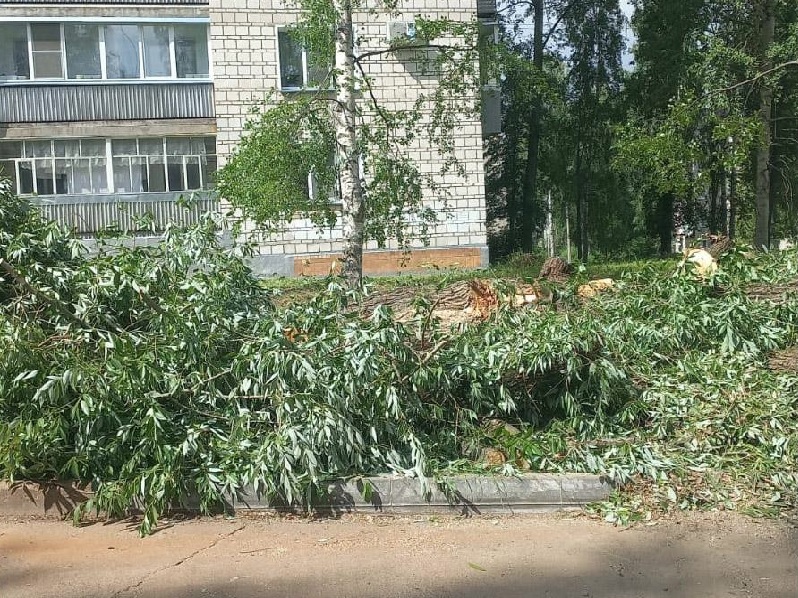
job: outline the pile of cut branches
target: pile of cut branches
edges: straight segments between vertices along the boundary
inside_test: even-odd
[[[82,257],[68,234],[42,222],[20,201],[6,194],[0,203],[1,241],[0,304],[0,478],[75,479],[91,483],[97,492],[88,507],[123,516],[134,503],[144,509],[142,532],[150,532],[162,513],[192,492],[206,511],[224,507],[224,497],[246,485],[290,503],[300,503],[332,477],[390,471],[419,477],[464,466],[464,458],[499,440],[514,458],[502,465],[509,473],[516,462],[540,471],[589,471],[605,474],[665,505],[780,507],[796,503],[798,384],[795,374],[774,373],[764,367],[769,353],[796,344],[798,303],[790,293],[778,301],[749,299],[745,291],[753,284],[782,284],[798,277],[796,253],[750,258],[732,252],[712,282],[651,269],[617,282],[617,292],[601,294],[574,311],[519,309],[502,301],[502,288],[467,282],[446,301],[462,310],[464,292],[480,315],[455,333],[434,314],[436,297],[421,297],[407,318],[382,302],[363,315],[364,296],[341,289],[334,281],[313,299],[278,307],[245,265],[246,247],[221,247],[217,222],[210,218],[197,228],[169,230],[160,246],[128,249],[115,242],[91,257]],[[518,433],[496,440],[497,428],[482,425],[493,419],[511,423]]]

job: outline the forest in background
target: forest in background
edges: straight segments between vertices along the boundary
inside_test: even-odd
[[[779,239],[795,237],[798,226],[794,188],[798,174],[798,67],[798,5],[787,0],[632,0],[632,17],[627,19],[618,0],[511,0],[499,7],[499,50],[493,75],[502,82],[504,133],[488,140],[488,214],[492,256],[545,249],[554,254],[566,254],[566,236],[582,262],[592,255],[607,257],[641,257],[672,253],[677,232],[692,234],[695,243],[701,235],[724,235],[758,247],[772,247]]]

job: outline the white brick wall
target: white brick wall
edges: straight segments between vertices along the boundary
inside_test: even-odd
[[[250,108],[278,87],[279,69],[277,50],[277,27],[295,22],[297,13],[277,0],[210,0],[210,9],[217,119],[218,123],[217,148],[221,163],[237,145]],[[448,196],[444,203],[427,191],[425,202],[440,212],[439,222],[431,232],[430,245],[437,248],[464,245],[486,245],[483,145],[479,116],[463,116],[456,144],[457,156],[465,168],[466,177],[450,173],[440,178]],[[412,71],[417,67],[411,59],[403,61],[401,55],[389,54],[368,61],[367,74],[374,77],[374,94],[390,109],[411,108],[420,90],[434,88],[435,78]],[[308,254],[340,250],[340,227],[320,231],[306,219],[296,218],[285,231],[271,235],[262,245],[263,254]],[[418,14],[431,18],[446,17],[453,20],[473,20],[477,13],[475,0],[409,0],[399,4],[408,21]],[[403,18],[389,15],[360,14],[354,17],[363,50],[385,47],[386,22]],[[437,173],[442,163],[437,150],[421,140],[408,150],[424,172]],[[377,244],[370,242],[366,248],[375,249]]]

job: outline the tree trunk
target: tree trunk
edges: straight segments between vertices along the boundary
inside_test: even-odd
[[[581,141],[577,146],[574,174],[575,186],[576,212],[577,257],[582,263],[586,263],[588,258],[587,227],[587,208],[586,191],[583,173],[583,163]]]
[[[760,107],[759,112],[761,124],[761,137],[756,157],[757,178],[756,183],[756,216],[754,245],[756,249],[770,248],[770,185],[770,157],[772,141],[771,124],[773,92],[767,81],[763,79],[760,83]],[[762,61],[759,68],[764,72],[773,66],[767,57],[767,53],[775,38],[775,0],[761,0],[760,50]]]
[[[713,170],[710,177],[709,196],[710,203],[709,206],[709,210],[708,225],[711,232],[716,232],[718,219],[718,204],[720,192],[720,178],[718,170]]]
[[[580,243],[579,248],[579,258],[582,263],[587,263],[589,255],[588,212],[589,206],[587,190],[583,184],[580,196],[580,213],[581,217],[579,231],[579,239]]]
[[[732,169],[730,176],[730,187],[728,209],[728,215],[727,236],[733,240],[736,235],[736,209],[737,204],[736,199],[737,177],[736,169]]]
[[[507,219],[507,227],[506,248],[508,253],[518,250],[518,186],[518,175],[517,168],[520,136],[518,132],[521,126],[520,119],[513,117],[508,124],[506,143],[506,160],[503,175],[504,179],[505,207]],[[512,114],[517,113],[517,108],[513,108]]]
[[[354,60],[354,36],[351,0],[335,0],[335,7],[339,21],[336,28],[335,41],[335,62],[337,86],[336,101],[334,110],[336,130],[336,161],[339,171],[342,209],[343,259],[341,274],[350,288],[358,288],[362,282],[365,208],[363,198],[363,191],[359,171],[359,161],[357,137]]]
[[[572,260],[572,256],[570,228],[570,216],[568,207],[568,203],[565,203],[565,226],[566,248],[567,262],[570,264]]]
[[[535,238],[535,213],[539,164],[539,153],[541,137],[541,112],[542,108],[539,94],[536,94],[532,104],[528,129],[527,160],[524,181],[522,201],[522,219],[521,244],[523,249],[528,252],[534,250]],[[534,19],[533,64],[537,75],[543,72],[543,27],[544,11],[543,0],[533,0]]]
[[[554,257],[555,253],[554,224],[553,226],[553,208],[551,191],[549,191],[547,196],[546,213],[546,235],[545,233],[547,252],[548,257]]]
[[[666,256],[671,254],[673,250],[674,208],[674,198],[673,194],[667,193],[659,196],[657,208],[658,212],[657,216],[659,243],[659,252],[661,256]]]
[[[718,219],[718,231],[722,234],[728,236],[728,207],[730,199],[731,189],[731,180],[732,172],[724,172],[724,178],[722,182],[723,186],[723,192],[721,195],[721,200],[718,207],[719,214]]]

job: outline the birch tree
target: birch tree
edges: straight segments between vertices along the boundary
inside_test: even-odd
[[[361,285],[364,245],[372,239],[382,248],[392,239],[402,250],[427,239],[439,216],[427,200],[432,197],[444,202],[447,195],[439,177],[449,173],[466,174],[455,152],[455,137],[462,120],[478,119],[479,51],[477,22],[401,17],[396,1],[369,10],[361,0],[298,0],[290,6],[298,11],[298,21],[291,31],[308,52],[308,59],[317,69],[329,71],[316,92],[272,98],[256,109],[238,149],[219,174],[217,186],[221,194],[266,229],[279,229],[299,214],[309,217],[321,228],[338,222],[344,239],[341,272],[350,288]],[[397,54],[437,81],[436,86],[423,89],[410,108],[395,109],[380,100],[377,79],[369,75],[369,63],[396,59]],[[378,13],[391,15],[390,19],[412,21],[411,34],[387,44],[361,44],[356,17],[373,20]],[[438,172],[425,172],[407,150],[424,143],[445,158]],[[311,172],[317,192],[309,195],[303,180]],[[339,210],[327,200],[334,187],[338,192]]]

